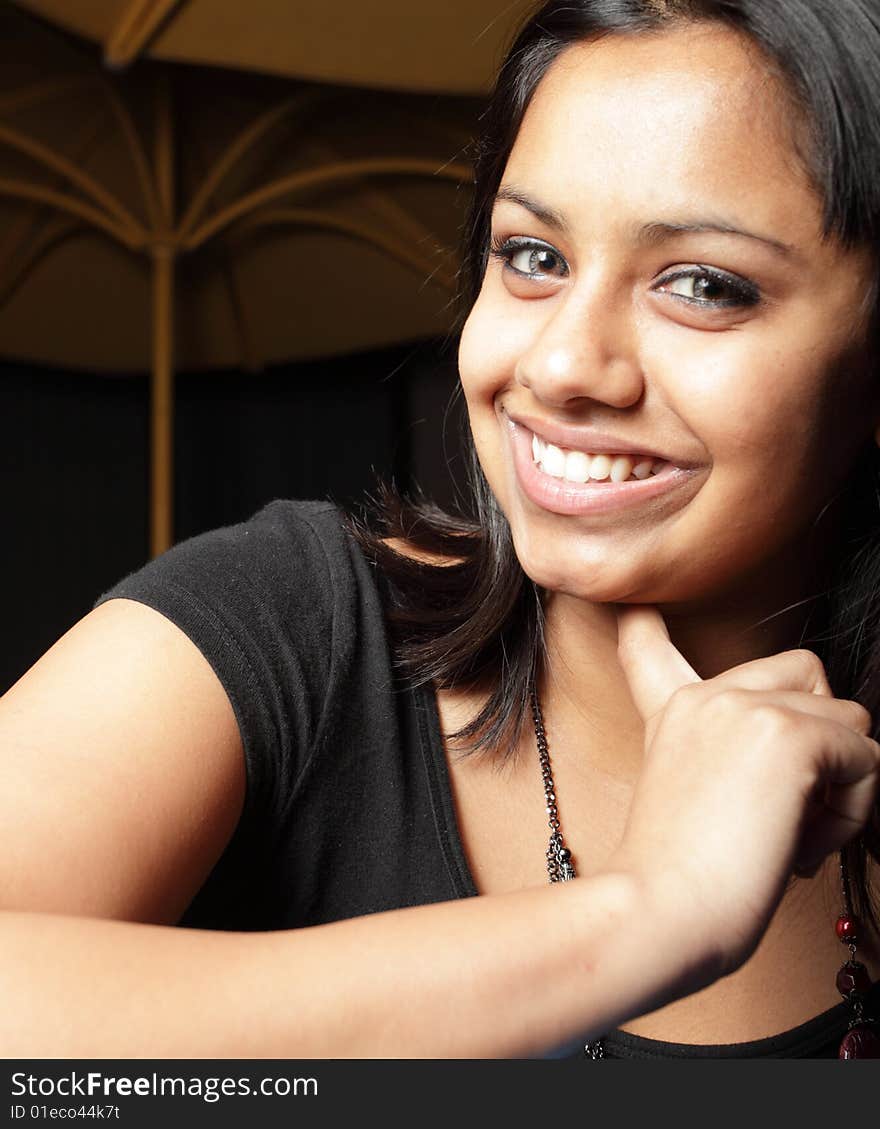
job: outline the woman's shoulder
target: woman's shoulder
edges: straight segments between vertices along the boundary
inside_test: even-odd
[[[344,512],[332,501],[278,498],[270,501],[244,519],[200,533],[180,542],[170,553],[222,547],[237,547],[240,552],[296,548],[305,552],[318,545],[344,545]]]
[[[340,511],[332,502],[275,499],[244,520],[205,531],[178,541],[171,549],[129,573],[97,598],[95,606],[115,597],[174,593],[204,600],[223,599],[244,600],[257,593],[264,600],[286,600],[309,583],[310,575],[318,582],[329,577],[349,553]]]
[[[178,543],[166,553],[119,580],[96,600],[95,608],[115,600],[134,601],[162,614],[184,633],[213,667],[235,710],[247,749],[268,749],[273,735],[285,728],[287,716],[317,724],[333,677],[340,679],[351,668],[365,627],[379,620],[376,597],[371,576],[346,535],[341,512],[334,504],[324,501],[276,499],[242,522],[210,530]]]

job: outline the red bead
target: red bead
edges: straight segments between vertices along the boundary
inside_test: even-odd
[[[871,981],[867,968],[860,962],[851,960],[841,967],[836,977],[836,986],[845,1000],[855,994],[865,995],[870,991]]]
[[[838,938],[845,944],[857,943],[857,924],[856,919],[848,915],[842,915],[837,920],[835,928]]]
[[[851,1059],[860,1058],[875,1059],[880,1058],[880,1037],[872,1027],[864,1023],[859,1024],[848,1031],[844,1036],[840,1046],[839,1059]]]

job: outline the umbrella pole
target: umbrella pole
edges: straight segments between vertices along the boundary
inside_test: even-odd
[[[151,396],[151,459],[150,530],[151,554],[154,558],[169,549],[174,541],[173,494],[174,375],[174,293],[175,247],[173,234],[175,189],[174,180],[174,145],[170,78],[164,70],[158,73],[155,89],[155,135],[154,152],[156,187],[161,210],[163,231],[152,247],[153,277],[153,362]]]
[[[173,347],[174,257],[170,247],[158,247],[153,251],[153,360],[151,398],[151,461],[150,528],[151,556],[155,557],[166,551],[173,544]]]

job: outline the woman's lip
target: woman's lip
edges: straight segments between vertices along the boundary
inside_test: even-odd
[[[568,450],[576,450],[592,454],[626,454],[646,456],[654,460],[669,461],[684,471],[700,465],[690,460],[674,457],[648,446],[635,446],[632,442],[588,428],[578,427],[536,419],[527,415],[505,413],[506,418],[535,434],[544,441]]]
[[[563,515],[587,515],[607,513],[642,504],[695,482],[699,468],[681,468],[668,463],[658,474],[645,479],[621,483],[601,482],[576,483],[549,476],[539,469],[532,456],[532,432],[508,417],[508,431],[511,438],[514,464],[518,480],[525,495],[536,505],[546,510]]]

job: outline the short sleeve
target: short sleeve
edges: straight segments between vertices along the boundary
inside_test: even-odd
[[[356,646],[357,605],[365,586],[356,574],[366,566],[343,527],[339,510],[330,503],[276,500],[244,522],[202,534],[177,545],[101,595],[95,606],[114,598],[132,599],[152,607],[178,626],[200,650],[217,675],[230,700],[242,735],[247,771],[247,796],[242,824],[258,810],[278,812],[295,792],[297,781],[320,746],[332,704],[344,696],[346,675]]]

